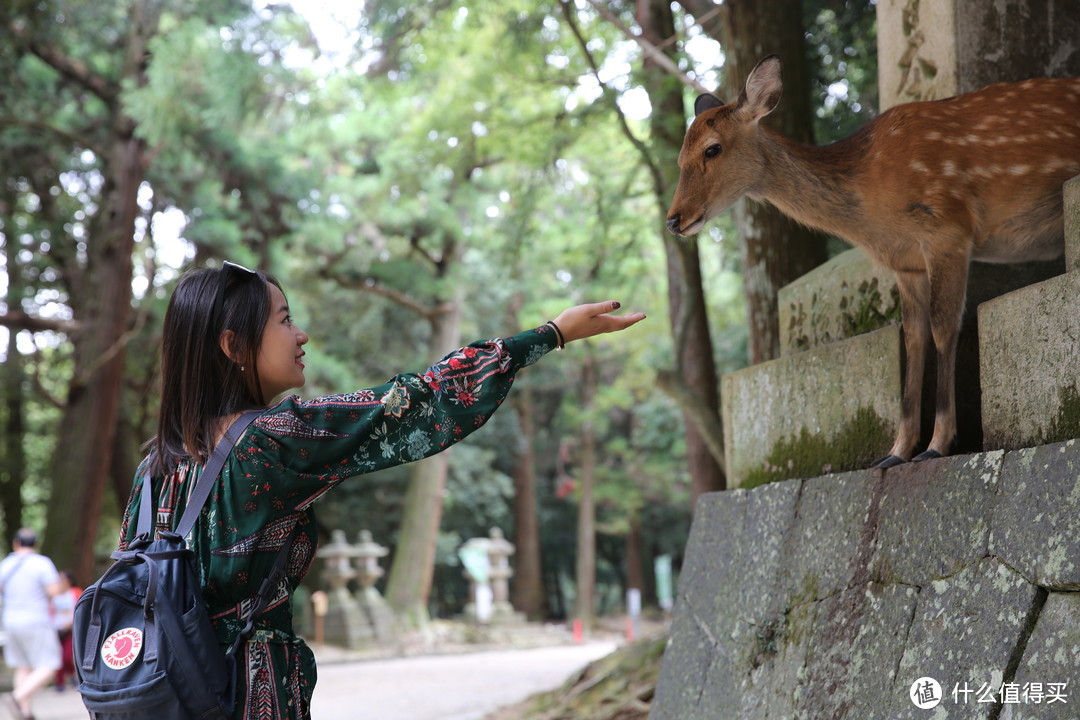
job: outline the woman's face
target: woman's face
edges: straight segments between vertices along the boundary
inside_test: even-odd
[[[308,342],[309,337],[302,329],[293,324],[288,305],[281,290],[273,284],[268,284],[270,295],[270,312],[256,356],[256,360],[263,397],[269,400],[288,390],[301,387],[305,382],[302,346]]]

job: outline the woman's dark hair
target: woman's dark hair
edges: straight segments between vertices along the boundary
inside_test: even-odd
[[[270,312],[269,282],[281,288],[271,276],[226,262],[221,269],[198,269],[184,274],[172,295],[164,320],[161,365],[162,391],[157,436],[150,442],[154,450],[151,473],[157,476],[171,471],[181,459],[189,457],[203,464],[212,452],[222,417],[264,405],[256,363],[256,356]],[[226,329],[234,332],[231,358],[221,350],[219,339]]]

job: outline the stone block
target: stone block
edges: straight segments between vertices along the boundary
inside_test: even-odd
[[[930,462],[900,466],[886,474],[882,484],[879,502],[871,511],[877,524],[876,542],[870,569],[871,577],[886,582],[920,586],[954,574],[987,555],[992,515],[1004,453],[998,452],[947,458]],[[912,548],[920,548],[920,552],[912,552]]]
[[[979,345],[983,440],[984,447],[1011,449],[1034,446],[1080,436],[1080,335],[1080,273],[1068,273],[981,304],[979,308]]]
[[[778,307],[781,358],[900,322],[899,295],[893,273],[872,260],[860,249],[854,248],[840,254],[779,290]]]
[[[892,718],[893,714],[884,712],[884,708],[899,707],[906,701],[906,692],[898,695],[894,692],[895,674],[905,652],[905,644],[919,597],[917,588],[901,585],[870,584],[857,586],[821,601],[815,625],[809,631],[812,636],[807,664],[802,674],[797,709],[791,718]]]
[[[998,710],[993,703],[978,703],[975,696],[952,698],[952,689],[965,686],[976,691],[985,684],[997,693],[1016,650],[1029,635],[1031,626],[1043,603],[1043,592],[992,556],[950,577],[935,581],[922,589],[892,690],[871,717],[887,717],[891,720],[921,720],[929,715],[911,702],[908,695],[911,685],[923,676],[933,678],[940,684],[945,697],[941,706],[946,712],[942,717],[954,717],[948,710],[959,710],[955,717],[969,719],[997,717]]]
[[[785,542],[784,556],[787,560],[780,568],[780,583],[794,604],[814,602],[842,592],[861,579],[865,581],[866,561],[874,547],[874,528],[870,525],[869,510],[879,497],[880,472],[865,470],[809,479],[803,482],[793,526]]]
[[[657,690],[659,700],[653,720],[684,720],[697,717],[738,717],[740,669],[749,666],[761,651],[761,630],[781,616],[782,599],[776,578],[782,559],[783,540],[794,515],[800,487],[798,483],[778,483],[751,493],[741,489],[702,495],[697,505],[678,586],[678,604]],[[740,540],[717,553],[716,544],[722,537],[736,537]]]
[[[729,715],[703,715],[703,717],[772,718],[799,718],[799,702],[805,669],[813,654],[814,633],[806,631],[818,624],[819,604],[809,603],[794,607],[783,615],[770,617],[757,627],[755,653],[738,688],[737,712]]]
[[[1066,267],[1069,272],[1074,272],[1080,270],[1080,175],[1066,182],[1063,187],[1065,235],[1065,257]]]
[[[1012,684],[1019,694],[1020,702],[1004,705],[1003,720],[1073,720],[1077,717],[1076,702],[1076,670],[1080,665],[1080,593],[1049,593],[1030,638]],[[1065,682],[1065,702],[1051,701],[1052,684],[1058,685]]]
[[[995,507],[989,543],[989,553],[1000,558],[1031,581],[1044,587],[1057,590],[1080,591],[1080,536],[1076,531],[1076,520],[1080,515],[1080,440],[1071,440],[1058,444],[1021,450],[1006,454],[1000,481],[1000,497]]]
[[[901,348],[899,327],[893,326],[792,356],[763,363],[722,377],[722,406],[727,477],[730,486],[751,486],[771,481],[867,467],[877,457],[883,456],[891,444],[901,410]]]

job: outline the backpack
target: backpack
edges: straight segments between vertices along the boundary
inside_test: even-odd
[[[136,538],[126,550],[113,552],[114,564],[81,595],[74,608],[73,643],[80,695],[93,720],[152,718],[156,720],[229,720],[236,700],[234,655],[253,630],[254,620],[282,580],[292,536],[284,544],[245,617],[244,630],[226,653],[222,652],[208,616],[195,569],[194,555],[183,540],[195,523],[228,455],[240,434],[261,411],[251,411],[235,421],[218,444],[204,468],[176,529],[152,538],[151,519],[155,516],[149,475],[143,478]]]

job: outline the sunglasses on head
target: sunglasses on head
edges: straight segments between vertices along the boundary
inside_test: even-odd
[[[212,328],[216,327],[217,322],[222,310],[228,273],[236,273],[240,274],[242,278],[256,278],[260,275],[255,271],[233,262],[224,260],[219,276],[215,294],[215,298],[212,310],[210,326]]]

